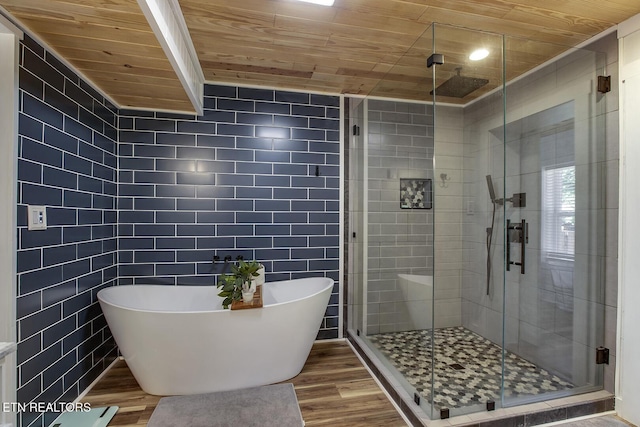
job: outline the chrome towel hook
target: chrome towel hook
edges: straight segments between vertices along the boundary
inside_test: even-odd
[[[448,186],[447,183],[448,180],[449,182],[451,178],[450,177],[449,178],[447,173],[441,173],[440,176],[441,181],[440,187],[445,188]]]

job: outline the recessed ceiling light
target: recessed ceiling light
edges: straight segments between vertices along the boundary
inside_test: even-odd
[[[489,51],[486,49],[482,48],[474,51],[469,55],[469,59],[475,61],[480,60],[485,58],[489,55]]]
[[[297,0],[300,1],[327,6],[331,6],[333,5],[335,0]]]

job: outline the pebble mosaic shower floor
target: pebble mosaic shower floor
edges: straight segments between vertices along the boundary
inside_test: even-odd
[[[436,408],[461,408],[499,400],[501,373],[501,347],[482,337],[462,327],[435,329],[434,336],[435,341],[434,402]],[[368,338],[406,379],[427,401],[431,401],[431,330],[418,330],[371,335]],[[509,396],[531,395],[573,388],[571,384],[508,351],[505,362],[505,392]]]

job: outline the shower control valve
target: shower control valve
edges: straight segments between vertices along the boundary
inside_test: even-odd
[[[526,207],[526,193],[514,193],[512,197],[506,200],[512,202],[514,208],[515,207]]]

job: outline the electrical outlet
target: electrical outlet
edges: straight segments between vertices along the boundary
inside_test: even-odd
[[[46,206],[27,205],[28,213],[28,230],[47,230],[47,219]]]

